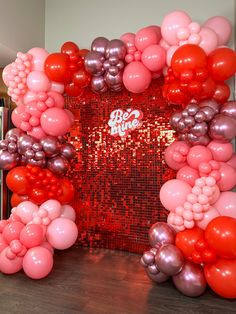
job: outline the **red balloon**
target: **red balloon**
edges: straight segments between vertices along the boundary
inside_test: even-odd
[[[214,94],[213,94],[212,98],[217,102],[221,104],[224,104],[228,99],[230,95],[230,90],[229,86],[225,83],[218,83],[215,88]]]
[[[73,82],[70,83],[65,86],[65,92],[68,96],[77,97],[81,96],[83,93],[84,89],[79,86],[75,85],[75,83]]]
[[[236,53],[231,49],[226,47],[222,47],[215,50],[208,56],[208,68],[211,75],[214,80],[220,82],[227,80],[236,73]]]
[[[191,229],[185,229],[184,231],[180,231],[176,236],[175,245],[181,250],[187,260],[192,260],[192,254],[195,249],[195,245],[198,240],[204,237],[204,231],[201,229],[197,227],[195,227]]]
[[[181,73],[185,71],[191,70],[195,71],[199,68],[206,68],[207,64],[207,56],[203,49],[200,47],[196,45],[191,44],[187,44],[178,48],[174,54],[171,61],[171,66],[174,72]]]
[[[212,98],[212,97],[215,92],[216,85],[212,78],[211,77],[207,78],[203,83],[202,81],[202,91],[200,97],[200,99],[205,99]]]
[[[79,52],[79,48],[76,43],[69,41],[67,42],[65,42],[61,47],[61,53],[68,54],[69,56],[72,55],[77,54]]]
[[[13,193],[11,197],[11,206],[14,207],[18,206],[21,202],[26,201],[29,199],[28,195],[20,195],[16,193]]]
[[[227,298],[236,298],[236,260],[235,260],[218,259],[214,264],[209,264],[205,265],[204,270],[206,280],[209,285],[214,292],[222,297]]]
[[[14,168],[8,172],[6,179],[6,183],[8,187],[11,191],[20,195],[26,195],[29,189],[29,186],[27,178],[27,171],[25,167],[23,166],[21,166],[19,167]]]
[[[69,70],[70,61],[70,57],[66,54],[62,53],[53,53],[48,56],[45,62],[45,72],[48,77],[53,81],[64,83],[65,83],[71,80],[71,74]]]
[[[229,217],[223,216],[219,216],[212,220],[208,225],[205,231],[205,238],[209,246],[214,250],[216,254],[222,258],[227,258],[231,259],[236,258],[236,219]]]
[[[89,52],[91,52],[87,49],[81,49],[79,52],[79,56],[83,58],[81,59],[84,59],[88,53]]]
[[[61,181],[61,185],[62,191],[61,195],[58,195],[57,199],[61,204],[65,204],[69,203],[73,200],[74,196],[74,187],[71,182],[67,179],[62,179]]]
[[[189,94],[193,96],[197,96],[201,94],[202,90],[202,84],[199,82],[195,80],[195,81],[190,82],[188,85],[188,92],[191,93]]]
[[[90,75],[84,70],[86,69],[81,69],[79,70],[73,74],[73,76],[72,80],[75,85],[81,88],[84,88],[88,86],[90,81]]]
[[[40,205],[48,199],[47,193],[42,189],[38,188],[33,188],[29,193],[29,199],[33,202],[39,205]]]
[[[169,85],[165,92],[166,92],[166,97],[168,101],[169,102],[175,104],[184,104],[188,102],[189,101],[189,97],[182,91],[179,83],[178,82],[174,82],[170,84]],[[165,95],[164,93],[163,95]]]

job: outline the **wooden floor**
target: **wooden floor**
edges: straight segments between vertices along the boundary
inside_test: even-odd
[[[87,249],[75,247],[66,251],[56,252],[54,260],[54,267],[52,272],[49,277],[39,281],[35,281],[28,278],[21,272],[17,274],[9,276],[0,274],[0,313],[19,314],[50,314],[93,313],[97,314],[104,313],[112,314],[147,313],[174,313],[178,314],[187,313],[202,313],[206,314],[211,313],[222,313],[226,314],[236,313],[236,301],[224,300],[218,297],[212,291],[207,291],[202,297],[196,298],[189,298],[182,295],[175,289],[170,281],[159,286],[154,284],[147,278],[143,269],[139,264],[139,256],[123,252],[93,249]]]

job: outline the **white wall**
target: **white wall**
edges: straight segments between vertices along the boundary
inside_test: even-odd
[[[15,59],[16,52],[19,51],[25,52],[34,46],[44,47],[45,35],[45,0],[0,0],[0,66],[3,66]]]
[[[58,51],[60,46],[63,42],[71,40],[75,42],[82,48],[89,48],[93,39],[99,36],[104,36],[110,39],[117,38],[125,32],[135,32],[140,28],[153,24],[160,24],[164,16],[168,13],[174,10],[181,9],[189,13],[194,21],[202,22],[211,16],[218,15],[222,15],[228,17],[234,23],[234,0],[140,0],[46,0],[46,13],[45,44],[47,49],[51,52]]]

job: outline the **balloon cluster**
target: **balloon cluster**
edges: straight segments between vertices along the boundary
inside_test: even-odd
[[[222,142],[230,142],[236,135],[236,102],[232,101],[227,101],[224,105],[220,107],[218,103],[213,100],[206,100],[199,103],[189,103],[183,111],[174,113],[170,119],[170,123],[173,129],[179,133],[179,139],[187,142],[192,145],[208,145],[211,139],[216,140]]]
[[[117,39],[109,40],[104,37],[98,37],[94,39],[91,45],[91,52],[88,53],[85,58],[85,70],[92,75],[91,84],[91,88],[94,92],[99,93],[104,93],[109,89],[112,91],[118,92],[122,90],[123,86],[122,77],[123,70],[125,65],[124,61],[126,53],[126,49],[125,45],[121,40]]]
[[[129,64],[125,68],[123,76],[123,81],[125,86],[128,91],[135,93],[140,93],[147,89],[151,82],[152,78],[156,78],[160,76],[163,69],[166,65],[166,53],[163,47],[160,46],[161,35],[161,31],[159,26],[151,26],[140,29],[136,34],[131,33],[127,33],[123,34],[120,38],[125,44],[127,48],[127,53],[125,57],[125,61]]]
[[[43,139],[39,141],[31,136],[23,133],[20,129],[15,128],[10,130],[6,133],[5,139],[0,141],[0,169],[6,170],[10,170],[18,164],[29,164],[42,167],[46,167],[50,170],[58,175],[65,174],[69,167],[69,162],[75,155],[75,150],[73,146],[69,143],[65,143],[63,139],[59,140],[57,137],[48,136]]]
[[[185,295],[193,297],[200,296],[206,290],[206,282],[203,271],[201,266],[195,264],[185,259],[184,254],[175,242],[178,240],[174,230],[167,224],[159,221],[152,226],[149,232],[149,242],[152,248],[149,251],[145,252],[141,258],[141,264],[145,269],[150,279],[157,283],[161,283],[167,280],[172,276],[173,282],[178,290]]]
[[[37,166],[28,165],[26,166],[22,166],[16,167],[10,170],[7,175],[6,180],[7,186],[13,193],[11,200],[12,207],[16,206],[24,200],[29,200],[37,204],[41,204],[47,200],[52,198],[58,200],[60,203],[65,204],[70,203],[74,196],[74,188],[70,181],[65,178],[61,178],[53,174],[50,170],[41,168]]]
[[[84,59],[89,50],[85,49],[80,50],[78,46],[73,42],[65,42],[61,47],[61,53],[53,53],[49,55],[45,61],[45,72],[49,79],[60,83],[65,85],[65,93],[69,96],[80,96],[83,92],[84,88],[88,86],[90,81],[90,77],[89,73],[85,71],[84,64]]]
[[[218,48],[212,52],[207,56],[203,49],[193,44],[186,44],[177,49],[172,58],[171,62],[171,66],[168,70],[163,89],[163,94],[169,103],[181,104],[184,106],[192,100],[196,100],[198,101],[211,98],[222,104],[227,101],[227,100],[230,95],[230,90],[228,85],[224,82],[233,76],[236,72],[236,54],[232,49],[225,47]]]
[[[70,205],[61,205],[57,200],[49,199],[39,207],[30,201],[25,201],[12,208],[10,219],[0,221],[0,268],[2,273],[7,274],[13,274],[23,269],[26,275],[33,279],[40,279],[46,277],[51,271],[53,267],[53,257],[54,249],[64,250],[68,248],[74,244],[78,236],[78,232],[75,222],[75,211]]]

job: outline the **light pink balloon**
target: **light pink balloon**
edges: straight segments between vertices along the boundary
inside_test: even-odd
[[[187,156],[187,161],[190,167],[197,169],[198,169],[199,164],[202,162],[207,162],[213,159],[212,153],[211,153],[210,149],[204,146],[200,145],[196,145],[196,146],[191,147]]]
[[[36,138],[36,139],[40,140],[46,137],[47,135],[39,125],[38,127],[34,127],[30,130],[32,131],[28,131],[27,134],[31,135],[31,136]]]
[[[21,119],[21,114],[25,112],[25,106],[23,105],[19,105],[21,106],[16,107],[13,111],[11,116],[12,122],[17,128],[20,128],[22,120]]]
[[[34,224],[29,224],[22,229],[20,235],[20,241],[25,247],[30,248],[37,246],[38,246],[42,243],[43,239],[43,230],[40,225]]]
[[[60,202],[56,200],[50,199],[43,203],[39,208],[39,210],[44,209],[48,212],[48,215],[51,220],[58,218],[61,214],[61,206]]]
[[[218,182],[217,180],[217,184],[219,187],[220,191],[227,191],[233,189],[236,184],[236,171],[229,165],[227,163],[221,162],[219,171],[221,176],[221,178]]]
[[[48,249],[51,254],[53,255],[54,254],[54,250],[52,246],[51,247],[51,243],[50,245],[47,241],[45,241],[39,246],[47,249]]]
[[[169,145],[166,149],[164,158],[167,165],[171,168],[175,170],[178,170],[187,165],[186,161],[186,157],[189,151],[190,147],[186,142],[182,141],[175,141]],[[180,157],[180,161],[176,161],[174,158],[177,152]]]
[[[169,50],[171,46],[162,38],[159,43],[161,47],[163,47],[167,52],[168,48]]]
[[[188,166],[185,166],[178,170],[176,177],[178,179],[184,181],[193,187],[197,178],[199,178],[199,174],[197,170],[192,168]]]
[[[203,27],[199,33],[201,40],[199,44],[200,47],[204,50],[207,55],[209,54],[218,47],[219,43],[218,42],[218,37],[216,33],[211,29],[207,27]]]
[[[63,109],[54,107],[50,108],[43,112],[43,113],[40,120],[42,129],[46,134],[54,136],[61,136],[68,132],[71,126],[71,122],[67,114]]]
[[[196,225],[202,229],[205,230],[208,224],[215,218],[219,216],[220,216],[220,215],[216,208],[211,206],[208,211],[205,212],[204,215],[203,219],[199,221],[196,221]]]
[[[27,52],[33,56],[32,63],[33,64],[32,71],[44,71],[44,65],[45,61],[49,54],[49,53],[43,48],[36,47],[31,49]]]
[[[179,29],[183,27],[183,28],[188,26],[192,21],[188,14],[187,13],[183,11],[173,11],[164,17],[163,21],[161,25],[161,30],[162,36],[167,43],[171,45],[178,45],[179,41],[177,37],[177,33]]]
[[[48,91],[48,96],[52,97],[55,103],[55,107],[62,108],[64,107],[65,100],[63,96],[59,93],[54,91],[50,91],[49,93]]]
[[[149,86],[152,78],[151,73],[141,62],[137,61],[129,63],[126,67],[125,67],[123,75],[123,82],[127,90],[134,93],[141,93],[145,91]]]
[[[37,93],[34,92],[30,90],[28,90],[24,96],[23,98],[23,102],[25,105],[32,102],[37,100]]]
[[[9,245],[12,240],[18,240],[20,236],[21,231],[24,227],[24,224],[16,221],[17,222],[12,222],[7,225],[4,229],[2,233],[3,238]]]
[[[23,258],[21,257],[16,257],[13,259],[8,259],[6,255],[8,248],[8,247],[1,252],[0,257],[0,271],[5,274],[13,274],[21,270],[22,268],[22,264]]]
[[[72,206],[65,204],[67,205],[62,205],[61,210],[62,208],[61,215],[60,217],[62,218],[66,218],[69,219],[73,221],[75,221],[76,217],[76,213]]]
[[[32,220],[33,218],[33,214],[38,211],[38,206],[30,201],[23,201],[25,202],[21,202],[16,208],[16,214],[20,217],[22,222],[25,224],[26,224]]]
[[[55,92],[62,94],[64,93],[64,88],[65,88],[64,84],[57,82],[51,81],[51,86],[50,91]]]
[[[48,227],[46,237],[47,237],[47,241],[51,244],[53,248],[63,250],[61,249],[66,249],[72,246],[75,242],[77,238],[78,234],[78,230],[76,225],[72,220],[64,218],[56,218],[56,219],[52,221],[50,225]]]
[[[171,66],[171,61],[174,54],[179,47],[180,46],[174,46],[170,47],[167,51],[166,58],[166,62],[168,66]]]
[[[231,22],[226,18],[222,16],[213,16],[206,21],[203,26],[212,29],[218,36],[218,44],[219,46],[227,44],[231,36],[232,28]]]
[[[27,84],[28,88],[34,92],[44,92],[48,91],[51,87],[51,85],[50,81],[44,72],[38,71],[33,71],[31,72],[30,72],[27,78]]]
[[[231,166],[233,169],[234,167],[235,172],[236,170],[236,153],[233,153],[233,154],[230,160],[227,161],[227,164]]]
[[[228,216],[236,219],[236,192],[228,191],[224,192],[221,192],[220,196],[214,205],[215,208],[217,209],[221,216]]]
[[[210,149],[213,156],[214,160],[224,162],[229,161],[233,154],[233,145],[230,143],[222,143],[215,141],[211,141],[208,145],[207,147]]]
[[[125,44],[127,48],[132,47],[135,45],[135,35],[136,34],[132,33],[129,32],[124,34],[120,37],[120,41],[121,39]]]
[[[33,279],[41,279],[47,276],[51,271],[53,267],[53,259],[52,255],[48,249],[43,247],[38,246],[30,249],[29,249],[24,257],[23,262],[23,269],[27,276]]]
[[[178,206],[183,206],[186,200],[187,195],[192,192],[191,191],[191,186],[187,183],[183,181],[177,179],[173,179],[168,181],[161,187],[160,194],[160,200],[163,206],[170,211],[174,211]]]
[[[3,237],[2,233],[1,235],[0,233],[0,254],[8,245],[8,244]]]
[[[135,40],[135,45],[138,50],[143,51],[149,46],[152,45],[157,45],[160,40],[160,38],[157,33],[155,29],[148,27],[146,27],[141,29],[136,33]]]
[[[143,63],[150,71],[155,72],[162,70],[166,64],[166,53],[164,49],[159,45],[150,45],[143,51],[141,59]]]
[[[11,75],[12,65],[13,64],[9,64],[5,67],[4,68],[2,74],[2,78],[5,85],[8,86],[9,86],[9,75]]]

